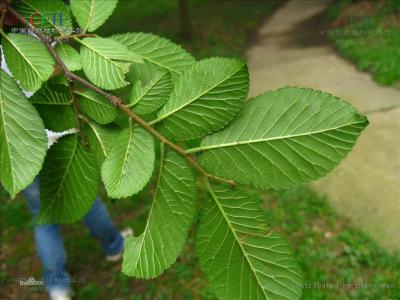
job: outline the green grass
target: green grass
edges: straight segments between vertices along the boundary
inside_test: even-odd
[[[326,15],[329,20],[334,22],[334,28],[330,32],[330,37],[333,43],[342,54],[355,62],[356,66],[361,70],[371,72],[374,79],[379,83],[385,85],[391,85],[400,81],[400,0],[394,0],[381,2],[375,1],[370,1],[373,8],[372,12],[358,3],[354,4],[348,0],[342,0],[340,1],[334,1],[328,10]],[[357,7],[361,10],[356,13],[346,13],[346,10],[353,7]]]

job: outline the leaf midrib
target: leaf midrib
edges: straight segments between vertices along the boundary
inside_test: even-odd
[[[272,137],[273,138],[267,138],[252,140],[239,141],[228,143],[217,144],[213,145],[203,146],[198,147],[189,149],[185,152],[191,153],[195,153],[207,150],[220,149],[220,148],[231,147],[235,146],[252,144],[257,143],[267,142],[275,140],[281,140],[299,137],[304,136],[310,136],[316,134],[332,131],[345,127],[363,123],[365,122],[353,122],[355,123],[351,123],[327,129],[315,131],[304,133],[292,135]]]
[[[258,286],[262,291],[262,292],[266,299],[268,299],[268,297],[264,290],[255,270],[253,269],[253,265],[252,265],[248,256],[240,241],[239,237],[237,236],[236,231],[231,224],[231,223],[223,208],[219,202],[219,201],[212,188],[208,180],[206,178],[205,180],[206,185],[208,189],[208,190],[217,206],[221,214],[225,220],[231,232],[240,248],[243,255],[245,257],[253,276],[255,277],[258,284]]]
[[[90,6],[89,14],[88,19],[85,30],[85,32],[90,29],[91,23],[93,16],[94,6],[95,0],[91,0],[90,3],[91,3]]]
[[[118,191],[121,184],[122,176],[122,170],[125,169],[126,161],[127,163],[127,158],[129,151],[132,146],[131,147],[132,140],[134,133],[133,131],[131,119],[129,121],[129,135],[128,146],[126,147],[126,151],[124,157],[123,162],[117,183],[115,190]]]
[[[243,69],[245,65],[241,65],[238,69],[230,74],[225,78],[219,82],[207,89],[205,91],[189,101],[184,103],[180,106],[166,114],[149,123],[151,125],[155,124],[167,118],[172,115],[188,106],[214,89],[226,81],[230,79]]]

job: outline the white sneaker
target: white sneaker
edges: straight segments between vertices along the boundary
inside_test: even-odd
[[[118,261],[122,258],[123,252],[123,248],[119,253],[112,255],[107,255],[106,258],[107,261],[114,262]],[[124,239],[125,240],[128,236],[132,236],[133,235],[133,231],[132,228],[124,228],[120,233],[121,235]]]
[[[71,300],[72,298],[72,290],[68,289],[53,289],[49,290],[49,295],[51,300]]]

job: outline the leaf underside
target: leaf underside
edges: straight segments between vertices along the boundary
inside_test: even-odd
[[[115,119],[117,115],[117,111],[115,107],[103,96],[93,91],[89,90],[83,91],[77,91],[78,99],[81,110],[94,120],[100,124],[106,124],[111,122]]]
[[[121,130],[118,126],[112,124],[105,126],[100,125],[94,122],[89,122],[85,127],[85,133],[88,138],[91,151],[100,167],[101,166],[109,152],[110,152],[114,142],[115,137],[120,134]]]
[[[249,100],[231,125],[223,130],[207,137],[202,141],[201,146],[193,151],[202,151],[200,162],[207,170],[220,176],[230,178],[240,183],[249,184],[262,188],[273,188],[277,189],[286,188],[313,180],[325,175],[335,167],[350,151],[354,145],[358,136],[368,123],[367,119],[347,103],[327,93],[303,88],[287,87],[274,91],[268,92]]]
[[[162,70],[158,70],[154,72],[153,77],[146,83],[141,80],[136,81],[133,86],[130,97],[130,101],[134,108],[135,113],[142,115],[148,114],[153,112],[159,109],[167,101],[172,89],[170,73]]]
[[[25,97],[15,81],[2,70],[0,70],[0,181],[4,187],[10,194],[13,199],[19,191],[20,191],[30,184],[41,169],[47,149],[47,140],[43,123],[35,109],[29,101]]]
[[[193,221],[195,209],[195,203],[196,189],[193,175],[184,158],[173,152],[167,152],[165,159],[161,165],[158,184],[155,197],[150,212],[145,230],[139,237],[128,237],[125,247],[123,263],[123,272],[127,275],[142,278],[153,278],[163,273],[168,267],[174,263],[182,249],[188,234],[188,231]]]
[[[80,56],[77,50],[74,49],[71,45],[63,43],[58,43],[55,48],[56,51],[59,56],[67,68],[71,72],[80,70],[82,68],[81,63]]]
[[[286,241],[277,234],[268,230],[263,213],[256,201],[242,192],[225,187],[213,185],[210,189],[210,197],[203,209],[196,237],[196,251],[199,255],[200,265],[207,277],[210,284],[220,299],[241,299],[245,300],[250,299],[254,300],[261,299],[299,299],[301,295],[301,287],[302,277],[298,266],[291,253],[290,248]]]
[[[130,123],[129,127],[124,129],[115,139],[114,144],[107,156],[102,166],[102,178],[108,195],[112,198],[122,198],[130,196],[142,190],[151,177],[154,168],[155,156],[154,142],[152,136],[141,127],[135,127]]]
[[[24,90],[29,91],[35,91],[39,89],[44,81],[48,80],[52,74],[54,69],[54,61],[47,49],[43,44],[37,41],[34,37],[24,34],[13,34],[11,33],[7,35],[3,35],[2,45],[7,64],[14,77],[19,81]]]
[[[160,131],[168,137],[178,140],[184,140],[197,138],[222,128],[233,119],[242,106],[248,91],[249,85],[248,72],[246,64],[240,60],[225,58],[210,58],[197,62],[185,71],[182,76],[174,82],[173,89],[169,100],[161,109],[158,113],[158,122],[161,121],[160,126]]]
[[[91,37],[83,39],[80,43],[82,44],[80,53],[83,70],[88,79],[96,85],[107,90],[112,90],[124,87],[129,83],[125,81],[125,75],[129,70],[132,63],[142,63],[141,57],[136,55],[128,50],[125,46],[115,40],[104,38],[89,38]]]
[[[78,135],[73,135],[64,137],[51,147],[45,161],[41,175],[40,185],[41,205],[37,220],[38,224],[55,223],[72,223],[77,221],[85,215],[93,205],[97,194],[100,181],[100,170],[95,160],[87,148],[80,143]]]

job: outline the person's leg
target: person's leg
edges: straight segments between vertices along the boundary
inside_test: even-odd
[[[60,231],[60,226],[57,224],[47,224],[45,225],[34,225],[34,232],[37,252],[43,266],[44,272],[44,280],[46,288],[51,292],[51,290],[70,290],[70,279],[68,273],[64,270],[67,259]],[[27,200],[30,210],[34,218],[38,214],[40,207],[39,178],[36,178],[34,182],[22,192]]]
[[[115,255],[119,253],[123,250],[124,239],[120,232],[116,229],[111,219],[105,206],[101,201],[98,196],[93,206],[84,218],[84,223],[88,228],[92,236],[99,240],[101,244],[103,252],[108,256]]]

